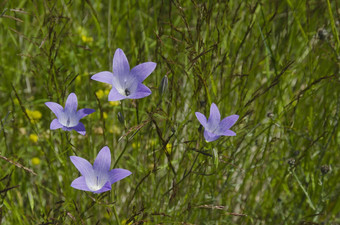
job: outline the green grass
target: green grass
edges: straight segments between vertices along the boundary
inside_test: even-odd
[[[0,224],[116,224],[115,209],[122,224],[257,224],[340,224],[339,143],[340,96],[339,61],[340,5],[335,1],[254,1],[127,0],[123,1],[76,0],[47,1],[5,0],[0,2],[0,116],[1,122],[0,145]],[[131,66],[148,61],[157,62],[157,68],[144,82],[153,92],[151,96],[138,100],[123,100],[120,105],[110,105],[105,93],[103,97],[96,91],[109,90],[109,86],[90,79],[91,75],[104,70],[111,71],[113,54],[117,48],[124,49]],[[73,189],[69,184],[80,175],[69,159],[72,154],[88,159],[92,163],[99,150],[106,145],[111,149],[113,167],[121,152],[125,151],[116,167],[130,170],[134,174],[112,186],[112,191],[98,195]],[[85,137],[73,132],[48,129],[54,116],[44,104],[48,101],[59,102],[62,106],[71,91],[77,94],[80,108],[86,107],[96,109],[94,114],[83,119],[87,132]],[[194,112],[198,111],[208,115],[211,102],[217,103],[223,117],[236,113],[241,116],[233,130],[238,134],[234,137],[223,137],[212,143],[206,143]],[[167,93],[161,97],[158,88],[164,75],[169,77]],[[32,122],[26,110],[41,112],[42,118]],[[118,121],[117,112],[122,112],[125,118],[124,125]],[[36,142],[29,138],[31,134],[39,136]],[[327,165],[329,173],[322,173]]]

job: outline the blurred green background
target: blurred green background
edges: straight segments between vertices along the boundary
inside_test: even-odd
[[[331,0],[271,1],[250,1],[146,0],[107,1],[93,0],[1,0],[0,5],[0,116],[1,122],[0,145],[0,224],[146,224],[340,224],[339,148],[340,90],[339,67],[340,2]],[[124,51],[132,67],[143,62],[152,61],[157,63],[156,69],[144,82],[154,93],[145,99],[108,102],[107,97],[110,86],[90,80],[91,75],[105,70],[112,71],[112,57],[118,47]],[[129,169],[134,174],[112,186],[112,191],[100,195],[73,189],[69,184],[80,175],[69,159],[70,155],[77,155],[93,162],[100,149],[107,144],[111,150],[113,166],[119,155],[125,151],[116,168]],[[79,108],[94,108],[96,112],[82,120],[87,130],[86,136],[60,130],[49,131],[49,124],[56,116],[43,104],[49,100],[64,105],[66,98],[72,91],[78,96]],[[223,118],[236,113],[241,117],[232,129],[238,134],[234,137],[223,137],[212,143],[205,142],[202,129],[193,112],[199,111],[208,116],[211,102],[217,103]],[[166,93],[159,93],[160,82],[165,75],[169,78]],[[118,111],[124,115],[124,124],[118,121]],[[113,215],[115,206],[118,216]]]

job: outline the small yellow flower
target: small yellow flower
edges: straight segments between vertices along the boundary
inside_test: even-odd
[[[113,106],[117,106],[121,103],[118,101],[109,101],[109,104]]]
[[[31,134],[30,133],[29,138],[33,143],[36,143],[38,140],[38,136],[35,134]]]
[[[166,152],[169,154],[171,154],[172,150],[172,144],[168,143],[166,146]]]
[[[104,91],[100,89],[101,90],[96,91],[96,94],[99,99],[103,98],[105,94],[104,95]]]
[[[105,112],[103,112],[103,118],[106,119],[108,118],[108,114]]]
[[[84,43],[92,43],[93,42],[93,38],[91,37],[87,37],[86,35],[82,35],[81,38]]]
[[[110,91],[110,90],[107,89],[104,91],[105,95],[108,95]]]
[[[137,143],[132,143],[132,146],[134,149],[138,147],[139,148],[140,147],[140,143],[136,144]]]
[[[28,109],[26,109],[26,112],[32,123],[34,123],[38,121],[40,118],[41,120],[42,115],[41,112],[36,110],[32,111]]]
[[[31,161],[33,165],[39,165],[40,163],[40,159],[36,157],[34,157],[34,159],[33,157]]]

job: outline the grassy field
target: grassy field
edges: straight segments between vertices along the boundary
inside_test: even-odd
[[[140,0],[112,1],[90,0],[1,0],[0,5],[0,123],[0,224],[220,224],[340,224],[340,145],[339,115],[340,111],[340,2],[332,0],[270,1],[204,0]],[[108,102],[108,93],[112,86],[89,79],[100,71],[112,71],[112,59],[117,48],[123,49],[132,67],[144,62],[157,62],[156,70],[143,82],[153,91],[150,96],[140,99]],[[111,167],[128,169],[132,175],[112,185],[112,190],[99,194],[74,189],[70,185],[80,174],[68,157],[76,155],[93,163],[98,153],[105,145],[111,149]],[[74,131],[50,130],[50,122],[56,118],[44,102],[56,102],[64,106],[67,96],[73,92],[78,96],[79,108],[91,108],[97,111],[81,120],[87,128],[85,137]],[[212,142],[206,142],[195,111],[208,115],[211,103],[217,104],[223,118],[233,114],[241,115],[232,129],[237,136],[222,137]],[[169,85],[160,85],[166,74]]]

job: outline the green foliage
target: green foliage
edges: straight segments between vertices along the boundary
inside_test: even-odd
[[[258,1],[254,0],[244,1],[135,0],[121,1],[75,0],[47,1],[5,0],[0,2],[0,113],[1,124],[0,143],[0,224],[114,224],[116,220],[115,211],[122,224],[304,224],[340,224],[339,146],[340,137],[339,124],[340,98],[339,59],[340,8],[336,1]],[[151,96],[143,99],[112,104],[107,101],[109,86],[90,80],[91,75],[104,70],[111,71],[113,53],[118,48],[124,49],[131,66],[148,61],[157,62],[157,68],[144,82],[153,92]],[[112,191],[98,195],[73,189],[69,185],[79,174],[69,159],[72,154],[93,160],[104,144],[110,147],[114,163],[120,157],[116,167],[133,171],[131,176],[113,185]],[[94,108],[96,112],[82,120],[87,130],[85,138],[75,132],[50,131],[48,127],[54,116],[44,104],[47,100],[63,104],[71,91],[77,94],[80,108]],[[233,128],[237,137],[223,137],[212,143],[206,143],[194,113],[198,111],[208,115],[211,102],[217,103],[223,117],[236,113],[241,117]],[[166,74],[168,78],[167,90],[162,94],[158,91],[162,79]],[[120,124],[117,115],[120,111],[125,120]]]

